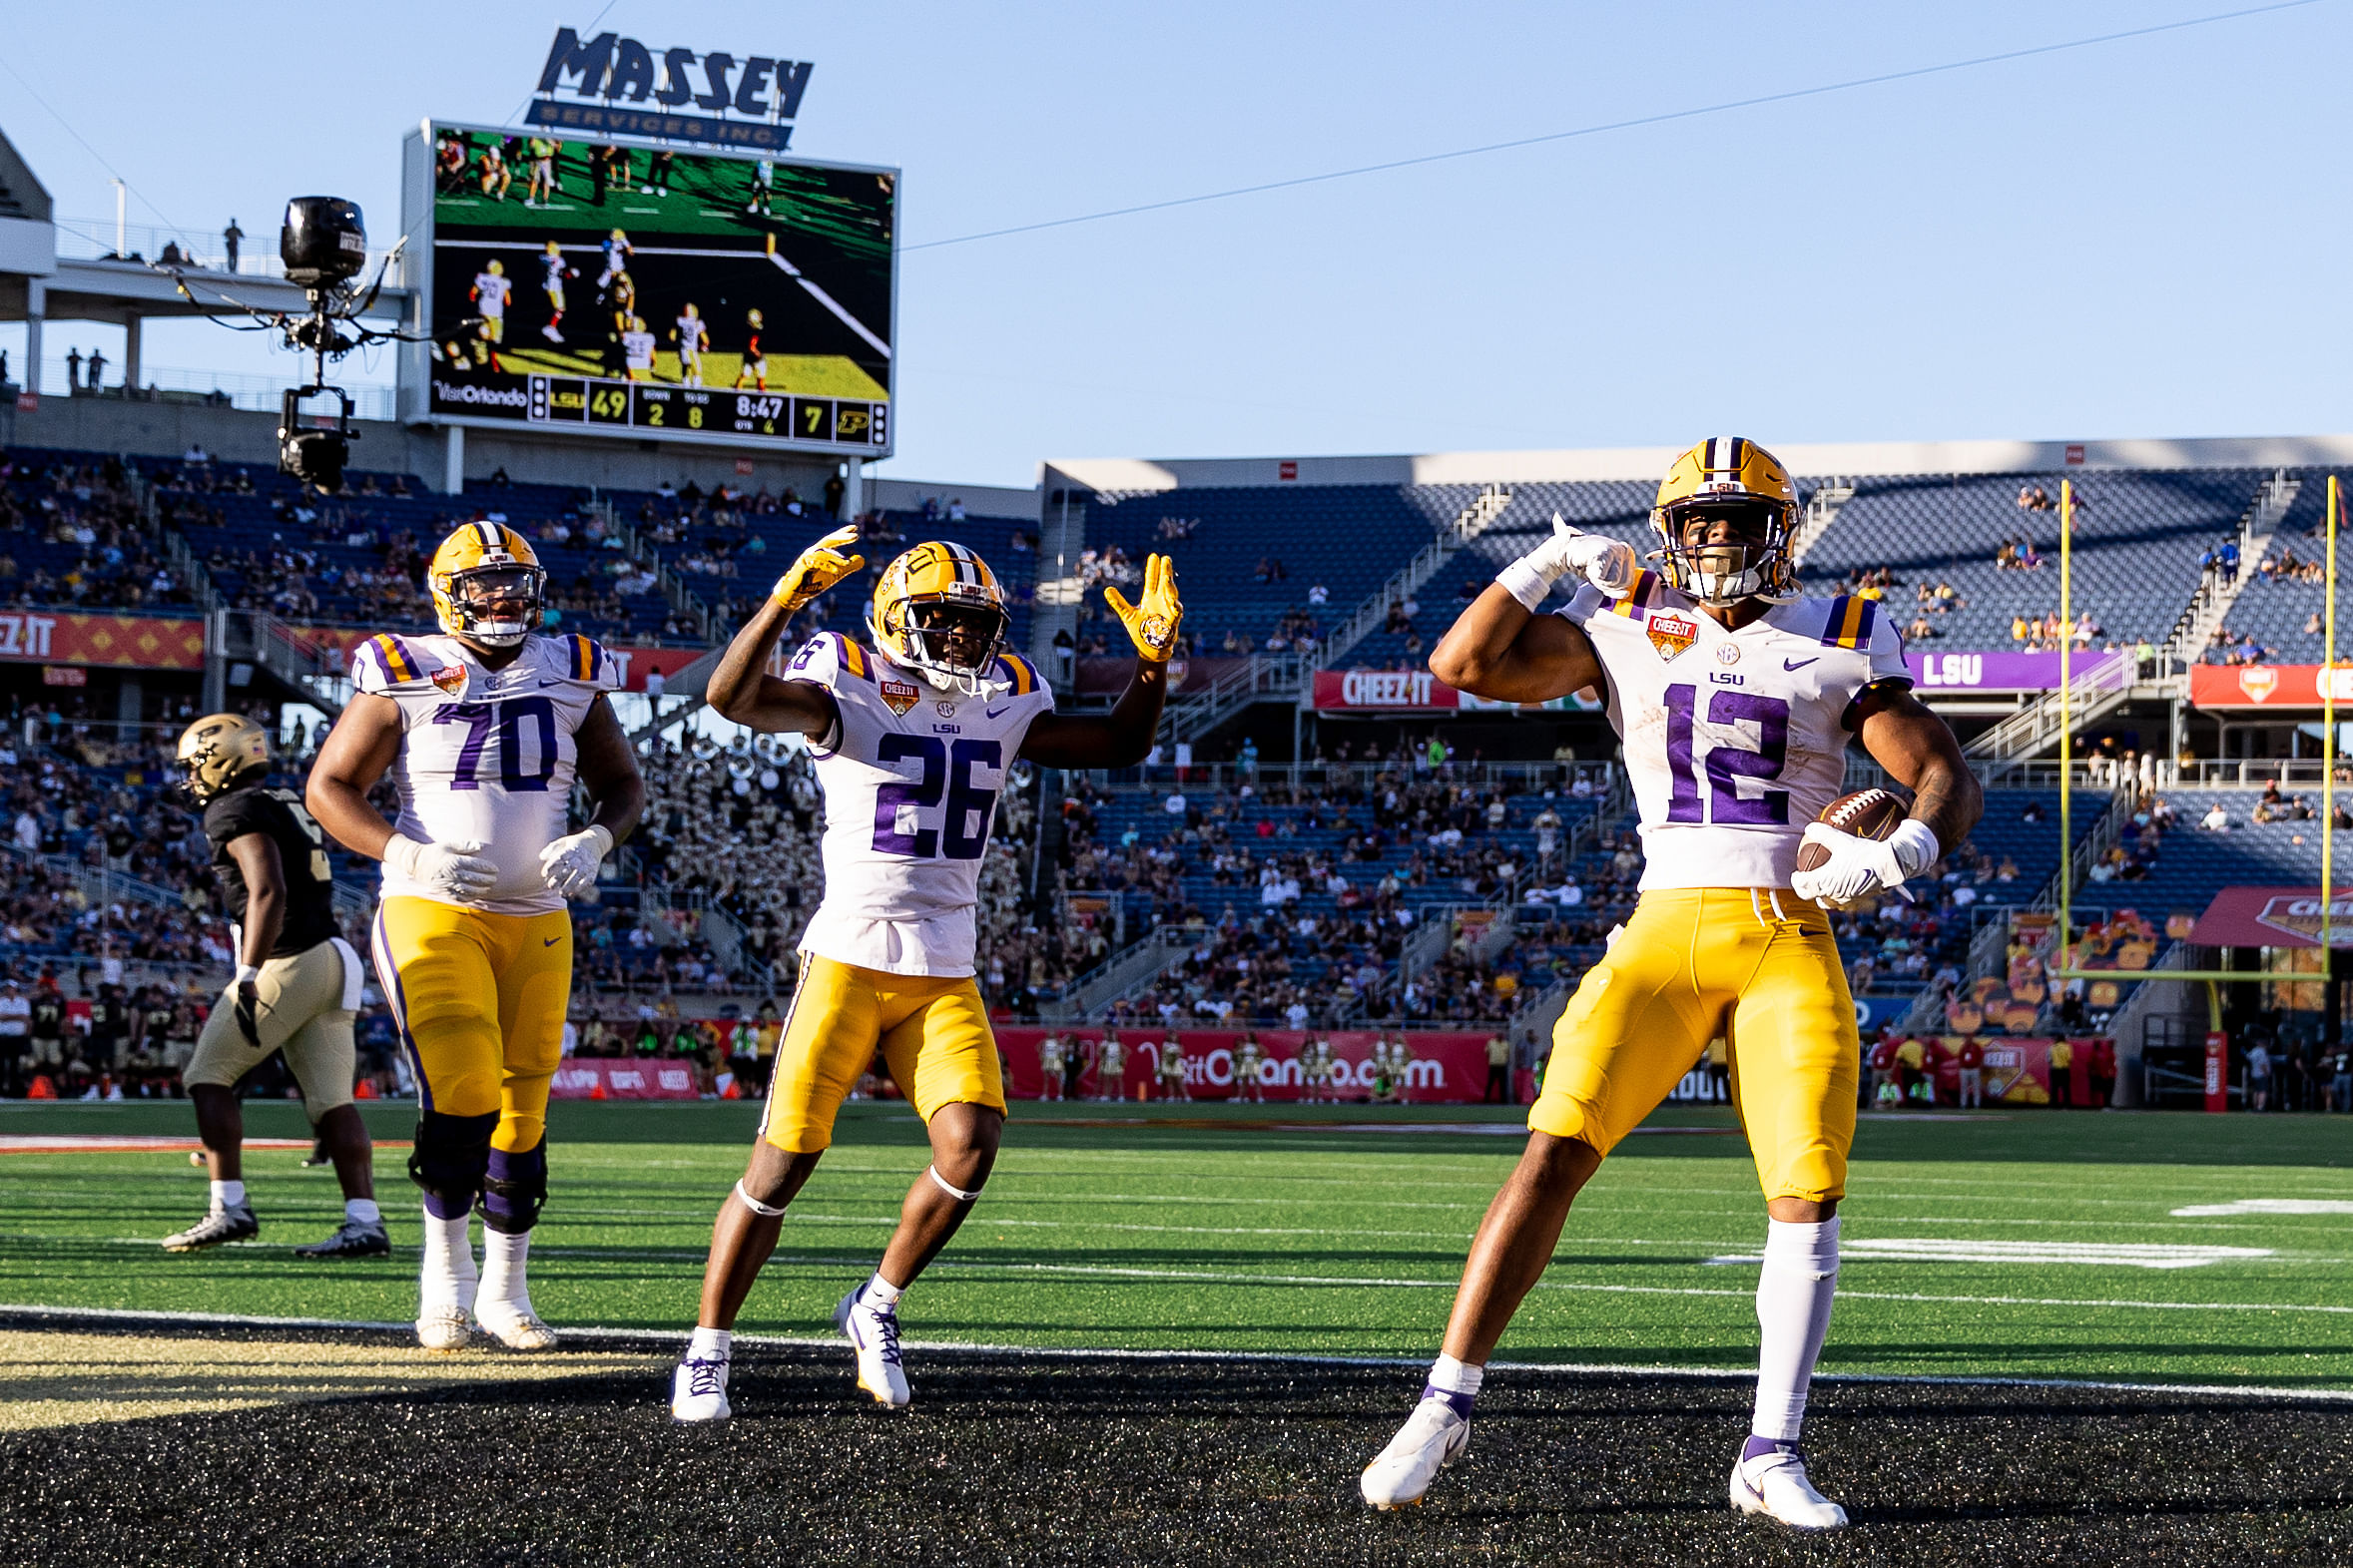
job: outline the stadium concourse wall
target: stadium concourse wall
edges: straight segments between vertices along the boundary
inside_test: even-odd
[[[610,440],[587,436],[538,436],[472,427],[464,437],[464,471],[468,486],[484,483],[502,468],[512,482],[643,491],[692,480],[706,489],[720,485],[779,493],[788,486],[809,500],[818,498],[838,465],[827,456],[748,451],[640,439]],[[32,409],[0,404],[0,446],[177,458],[195,444],[217,459],[275,466],[278,458],[277,415],[195,402],[126,400],[118,396],[44,397]],[[354,472],[405,473],[429,490],[441,489],[446,441],[440,428],[355,420],[360,437],[353,445],[350,466]],[[867,476],[865,505],[918,512],[924,499],[960,499],[974,515],[1035,519],[1039,508],[1035,491],[885,478]]]
[[[1087,458],[1050,460],[1041,465],[1041,487],[1073,486],[1110,493],[1244,486],[1423,485],[1635,480],[1657,482],[1681,447],[1646,447],[1434,453],[1430,454],[1179,459]],[[2353,434],[2255,437],[1806,443],[1774,441],[1770,431],[1754,431],[1796,476],[2037,473],[2088,470],[2164,470],[2194,468],[2305,468],[2353,462]]]

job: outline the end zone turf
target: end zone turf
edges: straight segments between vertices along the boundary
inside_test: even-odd
[[[669,1423],[659,1367],[219,1413],[0,1434],[0,1558],[58,1564],[160,1560],[254,1564],[398,1561],[544,1563],[886,1560],[905,1563],[1501,1563],[2062,1562],[2077,1565],[2347,1560],[2353,1553],[2353,1491],[2341,1461],[2353,1441],[2353,1408],[2182,1395],[1913,1384],[1842,1384],[1819,1389],[1808,1437],[1816,1475],[1850,1507],[1856,1527],[1837,1539],[1801,1539],[1727,1510],[1723,1480],[1746,1419],[1746,1393],[1737,1380],[1545,1375],[1497,1377],[1482,1397],[1469,1456],[1443,1476],[1426,1508],[1374,1516],[1355,1497],[1356,1474],[1413,1396],[1397,1367],[933,1353],[917,1366],[912,1410],[885,1415],[858,1395],[839,1351],[747,1349],[735,1372],[740,1418],[717,1429]],[[568,1351],[532,1369],[579,1364]]]

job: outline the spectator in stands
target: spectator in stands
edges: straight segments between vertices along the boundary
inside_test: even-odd
[[[1918,613],[1906,629],[1906,638],[1915,642],[1936,638],[1939,634],[1938,630],[1925,613]]]
[[[2223,832],[2229,829],[2229,818],[2220,800],[2217,799],[2210,804],[2208,809],[2196,825],[2202,830],[2213,832]]]

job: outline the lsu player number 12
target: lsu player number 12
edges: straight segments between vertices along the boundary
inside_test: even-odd
[[[547,1193],[545,1110],[571,996],[572,932],[566,897],[594,894],[598,864],[637,822],[645,792],[632,751],[605,695],[619,685],[614,659],[588,637],[542,635],[544,575],[527,541],[500,523],[463,524],[437,548],[426,573],[441,636],[378,636],[358,646],[351,669],[356,692],[323,745],[306,791],[311,814],[348,849],[383,861],[381,896],[370,937],[377,974],[419,1086],[420,1112],[408,1173],[423,1193],[424,1239],[417,1334],[427,1348],[459,1348],[478,1326],[512,1348],[547,1348],[556,1336],[533,1308],[525,1278],[529,1237]],[[368,801],[368,791],[388,775],[398,791],[398,821],[387,823]],[[566,819],[575,781],[594,802],[591,822],[574,832]],[[477,1205],[483,1214],[483,1263],[477,1272],[468,1225]]]
[[[1571,1201],[1615,1144],[1648,1115],[1718,1036],[1727,1043],[1732,1096],[1751,1147],[1769,1218],[1756,1304],[1762,1343],[1751,1431],[1730,1474],[1731,1504],[1805,1530],[1842,1527],[1846,1513],[1812,1485],[1798,1441],[1808,1386],[1828,1326],[1838,1265],[1838,1208],[1855,1119],[1860,1042],[1838,950],[1822,907],[1868,899],[1922,873],[1976,824],[1980,790],[1949,729],[1912,697],[1899,640],[1871,600],[1803,596],[1789,552],[1798,521],[1798,492],[1781,464],[1753,441],[1721,436],[1684,451],[1661,484],[1650,517],[1658,569],[1646,570],[1625,542],[1566,529],[1503,570],[1432,651],[1432,671],[1455,688],[1492,699],[1536,703],[1592,687],[1604,690],[1636,797],[1645,862],[1636,910],[1564,1009],[1521,1159],[1476,1232],[1439,1354],[1417,1409],[1360,1479],[1366,1501],[1384,1509],[1421,1499],[1443,1465],[1464,1453],[1485,1362],[1520,1302],[1550,1262]],[[1910,816],[1882,843],[1811,821],[1841,791],[1849,736],[1915,793]],[[1554,615],[1536,613],[1559,580],[1573,578],[1570,601]],[[1797,870],[1801,841],[1829,851],[1823,864]]]
[[[719,713],[754,730],[807,737],[825,798],[824,896],[802,939],[800,977],[774,1061],[767,1109],[749,1164],[716,1219],[697,1325],[674,1377],[672,1412],[681,1421],[726,1419],[732,1326],[780,1233],[784,1212],[830,1146],[837,1109],[879,1050],[927,1128],[932,1164],[912,1185],[877,1272],[840,1302],[834,1319],[855,1350],[859,1385],[887,1408],[908,1403],[895,1311],[901,1295],[952,1237],[985,1185],[1006,1110],[997,1050],[974,974],[978,884],[1000,795],[1016,758],[1063,769],[1134,766],[1148,755],[1164,702],[1166,665],[1177,646],[1182,611],[1168,559],[1150,557],[1139,604],[1106,589],[1106,603],[1126,625],[1139,655],[1130,685],[1106,718],[1062,717],[1036,668],[1003,646],[1009,614],[992,572],[971,549],[938,540],[914,546],[881,571],[864,640],[823,632],[796,652],[781,676],[765,673],[795,612],[866,564],[848,551],[857,533],[847,528],[817,541],[781,578],[770,600],[733,641],[707,688]]]

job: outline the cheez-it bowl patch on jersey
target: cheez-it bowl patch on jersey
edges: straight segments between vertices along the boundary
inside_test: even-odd
[[[1663,659],[1672,660],[1689,648],[1700,634],[1696,618],[1660,609],[1645,619],[1645,628],[1649,641]]]

